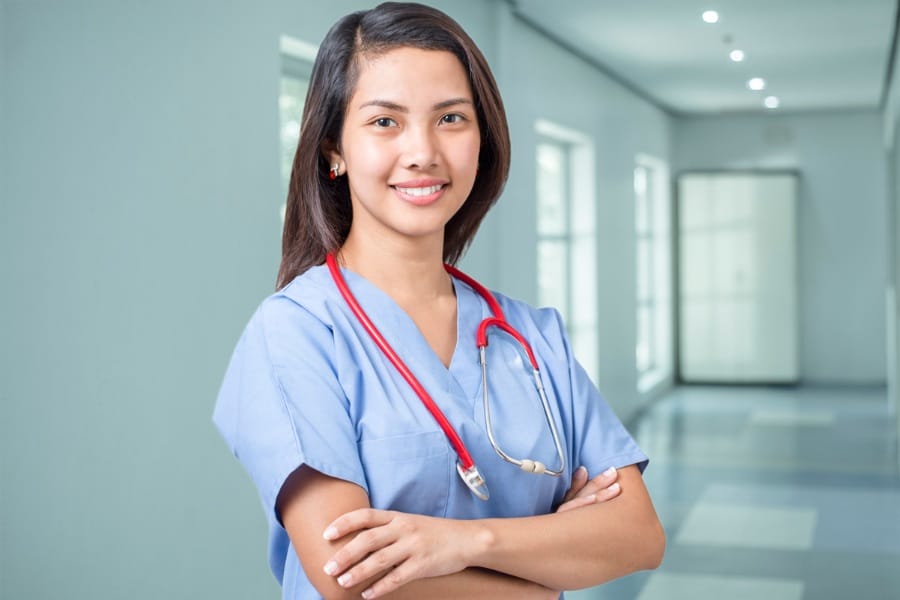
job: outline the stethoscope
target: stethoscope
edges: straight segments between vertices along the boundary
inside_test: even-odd
[[[560,439],[540,376],[538,364],[531,347],[521,334],[507,322],[500,306],[493,294],[472,278],[450,265],[444,264],[445,270],[474,289],[488,304],[493,316],[484,319],[479,325],[475,341],[479,349],[482,374],[482,384],[486,429],[491,446],[501,458],[527,472],[558,477],[564,472],[566,463]],[[516,459],[502,450],[494,434],[491,419],[486,360],[487,330],[492,327],[499,328],[515,339],[524,350],[532,367],[533,382],[541,400],[545,417],[553,438],[559,461],[559,467],[555,470],[547,467],[544,463],[531,459]],[[488,500],[489,491],[486,483],[462,441],[445,416],[418,380],[381,334],[358,303],[342,276],[333,253],[329,253],[326,258],[327,265],[333,279],[341,294],[364,329],[414,391],[441,428],[458,456],[457,471],[463,481],[479,499]]]

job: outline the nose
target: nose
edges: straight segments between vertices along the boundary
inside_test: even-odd
[[[402,162],[404,167],[414,169],[425,169],[433,167],[437,164],[439,153],[439,145],[436,132],[433,127],[423,126],[415,126],[408,129],[403,141],[404,146]]]

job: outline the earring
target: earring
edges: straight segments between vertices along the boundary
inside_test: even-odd
[[[332,181],[336,180],[339,174],[339,166],[338,164],[334,164],[330,170],[329,173],[329,179]]]

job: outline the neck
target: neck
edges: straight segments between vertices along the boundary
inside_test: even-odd
[[[337,255],[338,263],[364,277],[402,304],[406,301],[420,301],[438,298],[453,293],[452,282],[443,267],[443,237],[424,240],[404,240],[364,239],[352,230]]]

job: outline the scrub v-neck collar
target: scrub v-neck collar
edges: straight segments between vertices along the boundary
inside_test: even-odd
[[[349,288],[369,318],[398,355],[427,390],[439,390],[471,399],[480,388],[481,375],[476,344],[476,333],[478,325],[484,317],[481,299],[468,285],[451,276],[457,304],[457,337],[449,368],[441,361],[411,317],[386,293],[364,277],[353,271],[341,267],[341,272]],[[325,265],[313,268],[320,270],[326,286],[330,286],[336,299],[345,309],[354,325],[363,329],[337,288]],[[363,331],[363,335],[368,338],[368,334]]]

